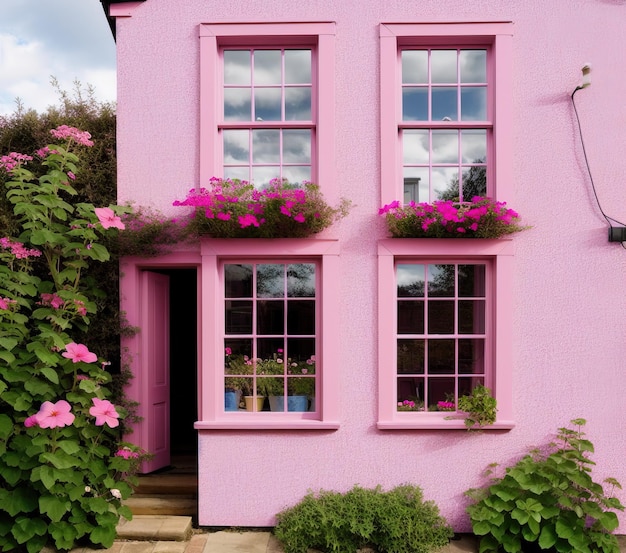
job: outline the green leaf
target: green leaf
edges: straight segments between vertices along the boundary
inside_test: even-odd
[[[55,523],[51,528],[50,534],[55,541],[55,545],[58,550],[71,550],[74,544],[79,535],[74,525],[64,521]]]
[[[598,519],[599,522],[605,530],[611,532],[617,528],[619,524],[619,522],[616,514],[612,512],[608,511],[602,514]]]
[[[11,350],[16,346],[18,342],[16,339],[7,337],[0,337],[0,346],[5,349],[9,351]]]
[[[53,369],[49,367],[45,367],[41,369],[41,373],[51,382],[55,384],[59,384],[59,378],[57,372]]]
[[[14,527],[13,525],[12,533],[18,543],[25,543],[33,539],[34,536],[45,536],[48,527],[44,520],[40,518],[21,517],[16,520]]]
[[[60,469],[65,469],[77,466],[77,461],[62,451],[58,451],[54,453],[47,452],[42,454],[42,458],[52,464],[55,468]]]
[[[39,473],[39,477],[45,488],[49,490],[53,487],[56,482],[56,472],[54,468],[46,465],[42,465]]]
[[[0,439],[6,440],[10,435],[13,431],[13,421],[8,415],[4,414],[0,414]]]
[[[57,443],[57,446],[63,450],[63,451],[69,455],[73,455],[81,449],[79,445],[76,441],[70,440],[64,440]]]
[[[542,549],[549,549],[553,547],[557,540],[557,535],[553,525],[551,524],[544,524],[540,533],[538,541],[539,544]]]
[[[71,505],[70,501],[64,499],[56,496],[49,495],[39,497],[39,505],[40,511],[48,516],[52,522],[59,522],[62,518],[70,509]]]
[[[101,525],[94,528],[90,536],[91,541],[95,544],[101,544],[104,548],[109,548],[112,546],[116,536],[116,529],[115,525],[103,526]]]

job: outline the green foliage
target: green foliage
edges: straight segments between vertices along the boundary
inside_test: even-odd
[[[423,501],[422,490],[417,486],[403,485],[386,492],[379,487],[367,489],[356,486],[346,493],[323,491],[307,494],[298,504],[279,513],[274,533],[284,546],[285,553],[305,553],[310,548],[325,552],[348,553],[369,545],[382,553],[427,553],[447,544],[453,532],[433,501]]]
[[[108,219],[89,202],[75,201],[80,195],[77,185],[81,163],[77,154],[90,144],[90,134],[63,125],[51,132],[59,142],[37,152],[39,161],[18,153],[0,157],[0,167],[8,176],[4,183],[7,201],[12,207],[12,224],[0,232],[0,551],[23,549],[35,553],[49,543],[58,549],[71,549],[79,540],[110,547],[120,515],[130,518],[131,513],[121,502],[131,494],[131,474],[138,461],[138,453],[119,441],[118,418],[124,418],[124,410],[109,403],[111,374],[103,368],[107,365],[78,340],[87,334],[103,293],[95,287],[93,279],[85,276],[94,265],[110,259],[104,238],[122,227],[117,206],[103,210],[110,214]]]
[[[557,442],[544,451],[535,451],[525,456],[514,465],[507,468],[504,477],[494,479],[486,488],[469,490],[466,494],[476,501],[467,508],[475,535],[481,536],[480,553],[504,550],[508,553],[517,553],[524,550],[528,543],[534,543],[541,549],[566,553],[574,551],[584,553],[619,553],[617,538],[610,533],[619,525],[615,511],[624,509],[618,498],[613,496],[614,489],[622,486],[612,477],[604,482],[610,489],[607,494],[602,485],[592,480],[591,468],[594,463],[587,456],[594,451],[592,443],[585,438],[581,428],[585,423],[584,418],[570,421],[575,428],[559,428]]]
[[[487,425],[492,424],[496,421],[497,405],[497,401],[491,394],[491,390],[480,383],[472,389],[471,395],[459,396],[457,410],[466,412],[465,420],[465,424],[469,429],[473,429],[476,425],[479,429]]]

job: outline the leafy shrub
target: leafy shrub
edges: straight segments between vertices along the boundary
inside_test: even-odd
[[[381,552],[396,553],[426,553],[447,544],[453,532],[433,501],[423,501],[422,490],[417,486],[403,485],[386,492],[379,487],[367,489],[356,486],[346,493],[323,491],[307,494],[300,503],[279,513],[274,533],[284,546],[285,553],[305,553],[309,547],[321,551],[348,553],[367,546],[371,546]]]
[[[480,384],[473,388],[470,395],[460,396],[458,400],[458,410],[466,412],[465,421],[466,426],[470,431],[475,425],[479,428],[494,423],[496,419],[497,407],[497,403],[496,398],[492,397],[490,389]]]
[[[38,552],[48,543],[60,550],[70,549],[80,540],[110,548],[120,516],[132,517],[130,510],[121,503],[132,493],[129,477],[140,457],[128,444],[119,444],[119,420],[126,413],[109,401],[111,374],[104,369],[108,364],[75,337],[87,333],[92,317],[98,312],[97,290],[84,275],[92,264],[110,259],[102,238],[123,228],[117,206],[96,208],[85,201],[73,205],[68,200],[77,195],[75,184],[80,162],[75,152],[92,145],[89,133],[63,125],[50,132],[59,142],[36,151],[41,163],[30,165],[34,157],[14,152],[0,158],[0,168],[7,172],[6,193],[18,231],[9,237],[0,233],[0,550]]]
[[[605,493],[603,486],[591,480],[591,468],[594,463],[586,456],[594,451],[592,443],[585,438],[581,428],[586,422],[583,418],[570,421],[576,428],[560,428],[557,437],[558,443],[551,444],[546,451],[535,450],[507,469],[503,477],[494,479],[486,488],[469,490],[467,494],[477,502],[467,508],[475,535],[481,536],[479,552],[496,552],[502,548],[509,553],[515,553],[528,550],[532,546],[561,553],[584,552],[620,553],[616,537],[610,533],[618,527],[618,518],[614,511],[624,509],[618,498],[612,496],[613,489],[622,487],[615,479],[609,478],[604,481],[610,488],[610,494]]]

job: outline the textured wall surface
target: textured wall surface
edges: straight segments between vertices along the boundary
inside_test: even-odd
[[[570,98],[585,62],[593,63],[592,86],[577,93],[576,99],[596,190],[606,214],[626,222],[626,44],[624,40],[625,0],[474,0],[313,0],[306,2],[275,0],[146,0],[127,17],[117,19],[119,81],[118,108],[119,200],[131,200],[172,213],[171,203],[198,184],[199,23],[242,22],[336,21],[336,175],[342,194],[357,205],[332,233],[341,240],[341,303],[336,311],[342,320],[342,353],[329,370],[340,371],[344,402],[340,428],[335,431],[204,431],[199,434],[200,490],[200,524],[208,525],[271,526],[275,512],[298,501],[310,489],[346,489],[355,485],[388,487],[407,482],[420,485],[458,531],[469,530],[463,491],[481,483],[480,473],[490,462],[509,463],[534,446],[550,441],[556,429],[576,417],[588,418],[587,433],[596,446],[596,479],[612,476],[626,484],[626,249],[607,241],[607,226],[596,202],[584,161]],[[511,430],[477,433],[454,431],[377,431],[376,239],[386,236],[377,216],[380,200],[378,25],[383,22],[513,21],[514,53],[513,129],[514,149],[515,198],[505,198],[533,228],[516,236],[516,280],[509,285],[514,307],[514,408],[516,427]],[[621,515],[620,533],[626,533],[626,516]]]

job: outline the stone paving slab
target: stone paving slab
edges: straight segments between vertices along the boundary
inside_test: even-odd
[[[192,518],[187,516],[143,515],[135,515],[131,521],[122,518],[117,528],[118,539],[129,540],[166,541],[186,541],[190,539],[193,530],[192,525]]]

